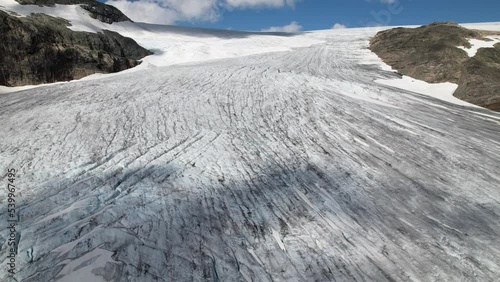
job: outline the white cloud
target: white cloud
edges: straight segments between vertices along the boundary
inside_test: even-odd
[[[224,1],[226,5],[232,8],[237,8],[258,7],[270,7],[277,8],[287,6],[294,7],[296,1],[294,0],[226,0]]]
[[[375,2],[379,2],[383,4],[392,4],[398,1],[399,0],[378,0]],[[368,2],[372,2],[372,0],[365,0]]]
[[[294,33],[298,32],[302,30],[302,26],[300,25],[295,21],[294,21],[289,24],[284,26],[274,26],[264,29],[263,29],[260,31],[267,32],[281,32]]]
[[[347,26],[343,24],[337,23],[333,25],[332,28],[333,29],[343,29],[347,28]]]
[[[134,21],[161,24],[172,24],[178,21],[216,21],[219,17],[222,9],[239,9],[262,8],[271,8],[294,7],[296,2],[301,0],[141,0],[132,2],[125,0],[108,0],[106,4],[112,5],[118,8],[126,15]]]
[[[131,2],[126,0],[110,0],[105,3],[116,7],[119,9],[130,18],[135,21],[162,24],[171,24],[177,21],[190,21],[194,20],[213,21],[218,20],[217,4],[217,0],[143,0]]]

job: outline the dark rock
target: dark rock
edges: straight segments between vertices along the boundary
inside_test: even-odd
[[[456,97],[474,104],[488,108],[496,111],[500,111],[500,48],[480,48],[475,57],[471,58],[465,62],[462,68],[462,76],[458,88],[454,94]]]
[[[434,23],[417,28],[397,28],[380,32],[370,41],[370,49],[374,52],[385,62],[403,74],[431,83],[450,82],[460,85],[454,95],[454,96],[471,103],[495,110],[500,110],[500,44],[493,48],[481,48],[473,59],[457,46],[471,47],[468,38],[483,39],[483,35],[491,35],[491,32],[484,32],[466,29],[453,22],[443,22],[441,23]]]
[[[116,22],[126,21],[130,21],[130,19],[124,15],[121,11],[116,8],[112,6],[103,4],[103,3],[96,2],[94,3],[84,4],[80,6],[89,12],[92,17],[100,21],[111,24],[111,23]]]
[[[388,64],[394,67],[401,73],[412,77],[430,82],[452,82],[457,83],[461,76],[461,65],[469,58],[467,54],[456,46],[462,46],[471,47],[468,38],[481,38],[482,36],[477,32],[468,30],[457,25],[448,22],[444,23],[435,23],[417,28],[413,29],[409,28],[398,28],[380,32],[371,40],[370,49],[374,52]]]
[[[28,17],[16,18],[0,10],[0,85],[15,86],[73,80],[98,72],[103,73],[118,72],[135,66],[140,63],[139,59],[151,54],[148,50],[141,47],[133,40],[122,36],[115,32],[107,31],[100,33],[78,32],[73,31],[68,28],[69,22],[63,19],[51,17],[43,14],[34,14]]]

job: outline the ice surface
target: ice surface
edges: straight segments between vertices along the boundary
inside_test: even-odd
[[[272,52],[287,51],[300,47],[305,47],[324,42],[316,36],[307,34],[299,36],[293,36],[289,34],[278,33],[245,32],[239,31],[203,29],[199,28],[188,28],[173,26],[166,26],[142,23],[120,22],[110,24],[104,23],[90,17],[87,12],[77,5],[55,5],[55,7],[43,7],[35,5],[21,5],[13,0],[0,0],[0,9],[13,11],[22,16],[26,16],[32,13],[44,13],[49,15],[66,19],[71,23],[70,29],[76,31],[99,32],[104,29],[117,32],[124,36],[132,38],[141,46],[155,53],[143,59],[143,63],[136,67],[123,72],[131,72],[171,65],[207,61],[217,59],[237,57]],[[0,94],[23,90],[37,86],[6,87],[0,86]],[[100,78],[104,76],[112,76],[116,74],[96,74],[83,78],[86,80]]]
[[[398,75],[383,69],[367,48],[371,33],[362,29],[319,31],[270,40],[257,36],[227,39],[208,34],[195,39],[210,46],[233,40],[225,48],[240,48],[239,39],[262,47],[258,54],[249,55],[235,50],[231,57],[144,69],[0,95],[0,126],[4,134],[0,141],[0,167],[17,169],[20,245],[17,259],[18,281],[203,281],[495,281],[500,275],[500,209],[500,114],[479,108],[458,105],[406,90],[377,83],[381,79],[396,79]],[[0,230],[0,263],[5,266],[7,229]],[[6,222],[6,189],[0,190],[0,221]],[[293,40],[318,42],[300,47],[292,45]],[[273,49],[277,39],[287,49],[279,52]],[[167,36],[180,38],[189,36],[178,30]],[[6,280],[6,272],[0,272],[0,281]]]
[[[63,262],[64,268],[58,273],[57,281],[64,282],[105,282],[107,281],[102,275],[113,275],[113,273],[109,273],[111,268],[112,270],[114,265],[119,265],[112,258],[113,253],[102,249],[97,248],[81,257],[74,260],[70,260],[66,263]],[[108,263],[108,269],[105,268]]]

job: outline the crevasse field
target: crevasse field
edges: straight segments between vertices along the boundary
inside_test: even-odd
[[[156,52],[136,68],[113,75],[96,75],[77,81],[48,85],[0,95],[0,167],[18,169],[19,245],[16,281],[496,281],[500,275],[500,115],[453,99],[454,84],[432,85],[396,75],[367,49],[369,39],[379,29],[351,29],[318,31],[292,35],[194,29],[129,23],[108,25],[92,20],[79,8],[67,5],[65,9],[15,6],[10,0],[2,0],[0,4],[23,15],[21,9],[46,9],[46,13],[65,11],[75,30],[98,31],[103,28],[116,30]],[[0,263],[5,267],[8,230],[0,231]],[[7,223],[7,190],[0,190],[0,220]],[[7,271],[0,271],[0,281],[8,280]],[[499,23],[485,26],[500,29]]]

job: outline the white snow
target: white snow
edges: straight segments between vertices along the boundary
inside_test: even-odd
[[[24,16],[34,13],[44,13],[55,17],[59,17],[69,20],[72,25],[68,27],[75,31],[99,32],[104,29],[117,32],[124,36],[132,38],[141,46],[155,53],[142,59],[143,63],[136,67],[125,71],[125,73],[171,65],[207,61],[218,59],[238,57],[271,52],[288,51],[294,48],[310,46],[325,41],[305,33],[297,36],[275,33],[247,32],[224,30],[214,30],[198,28],[188,28],[173,26],[166,26],[142,23],[122,22],[107,24],[90,17],[87,12],[77,5],[57,5],[53,7],[42,7],[34,5],[21,5],[13,0],[0,0],[0,9],[12,11]],[[0,94],[18,91],[38,86],[25,86],[23,87],[0,87]],[[97,74],[86,77],[86,79],[96,79],[108,76],[112,76],[116,74]]]
[[[406,90],[411,91],[418,93],[427,95],[441,100],[459,105],[467,106],[472,107],[479,107],[475,105],[461,100],[453,96],[453,94],[459,85],[452,83],[429,83],[406,76],[402,76],[402,79],[378,79],[374,81],[384,85],[395,87]]]
[[[486,23],[461,23],[460,25],[466,27],[464,28],[481,30],[492,31],[500,31],[500,22],[490,22]]]
[[[472,44],[472,48],[466,48],[463,46],[459,46],[457,47],[466,51],[470,57],[474,57],[476,55],[478,48],[492,48],[495,44],[500,42],[500,35],[492,35],[490,36],[484,36],[492,41],[487,41],[475,39],[471,39],[468,41]],[[473,29],[491,31],[496,31],[500,32],[500,22],[492,22],[488,23],[464,23],[459,25],[469,29]]]
[[[77,5],[57,5],[53,7],[42,7],[34,5],[21,5],[14,0],[0,0],[0,9],[12,11],[24,16],[34,13],[45,13],[52,16],[65,18],[71,22],[71,29],[77,31],[98,32],[104,29],[115,31],[127,37],[133,38],[140,45],[147,49],[154,51],[154,54],[143,59],[143,63],[137,67],[124,71],[125,73],[171,65],[200,62],[226,58],[238,57],[271,52],[288,51],[294,48],[305,47],[324,42],[327,35],[342,34],[334,30],[327,30],[305,33],[294,36],[265,35],[260,33],[244,32],[225,30],[212,30],[140,23],[122,22],[110,24],[103,23],[88,16],[88,13]],[[408,77],[400,79],[379,79],[375,82],[431,96],[435,98],[460,105],[475,106],[452,96],[457,86],[451,83],[431,84]],[[492,47],[495,43],[500,42],[500,36],[487,36],[493,41],[484,41],[471,39],[472,48],[459,47],[467,52],[469,56],[473,57],[479,48]],[[488,30],[500,30],[500,22],[496,23],[486,23],[460,24],[468,28]],[[374,34],[378,31],[394,27],[374,27],[365,29],[361,28],[344,29],[344,33],[357,33]],[[366,56],[365,63],[376,63],[384,70],[393,71],[391,67],[384,63],[376,56]],[[40,86],[8,87],[0,86],[0,94],[20,91]],[[94,74],[83,79],[89,80],[112,76],[117,74]]]
[[[275,33],[246,32],[226,30],[213,30],[198,28],[189,28],[141,23],[123,22],[117,22],[110,24],[91,18],[88,13],[77,5],[54,5],[56,7],[31,5],[21,5],[14,0],[0,0],[0,9],[16,12],[24,17],[34,13],[43,13],[56,17],[67,19],[72,25],[68,27],[74,31],[99,32],[105,29],[117,32],[124,36],[132,38],[145,48],[153,50],[155,54],[144,59],[145,63],[136,68],[140,69],[184,63],[204,61],[223,58],[237,57],[268,52],[285,51],[298,47],[304,47],[323,42],[306,36],[288,36]]]
[[[378,281],[395,280],[494,281],[500,274],[500,249],[490,247],[500,244],[500,175],[500,155],[499,114],[474,107],[464,109],[438,99],[423,98],[422,92],[449,101],[453,85],[429,85],[407,78],[391,81],[397,76],[367,49],[369,37],[378,29],[325,30],[287,36],[206,30],[136,24],[129,33],[139,42],[161,51],[146,59],[142,68],[111,75],[98,75],[78,81],[55,84],[0,96],[0,125],[6,138],[0,138],[0,167],[17,168],[20,209],[18,267],[17,281],[50,281],[188,281]],[[6,223],[6,204],[0,206],[0,220]],[[6,252],[0,252],[0,264],[7,265]],[[7,198],[6,189],[0,189],[0,202]],[[0,231],[0,239],[9,236],[5,228]],[[0,272],[0,280],[7,280],[6,272]]]
[[[484,37],[490,40],[490,41],[475,39],[469,39],[470,45],[471,43],[471,48],[467,48],[463,46],[456,46],[459,48],[467,52],[468,56],[470,57],[474,57],[477,53],[477,51],[481,48],[490,48],[494,47],[495,44],[500,43],[500,35],[498,36],[486,36]]]
[[[453,94],[459,86],[453,83],[430,83],[407,76],[402,75],[401,78],[379,79],[374,80],[376,83],[418,93],[426,95],[440,100],[459,105],[473,107],[478,107],[478,106],[461,100],[453,96]],[[380,67],[380,69],[385,71],[396,72],[393,68],[385,63],[373,53],[371,52],[365,54],[364,64],[374,64]]]
[[[39,85],[30,85],[13,87],[9,87],[1,85],[0,86],[0,94],[4,94],[14,92],[31,89],[34,88],[41,86]],[[46,84],[44,85],[48,85],[50,84]]]
[[[145,63],[136,68],[137,69],[166,66],[170,65],[206,61],[225,58],[239,57],[256,54],[272,52],[287,51],[300,47],[304,47],[320,43],[325,41],[313,38],[305,34],[296,36],[263,34],[259,33],[216,30],[207,30],[195,28],[188,28],[169,26],[160,26],[140,23],[136,25],[141,28],[140,32],[136,31],[124,31],[119,33],[125,36],[130,37],[137,41],[140,45],[156,53],[143,59]]]

